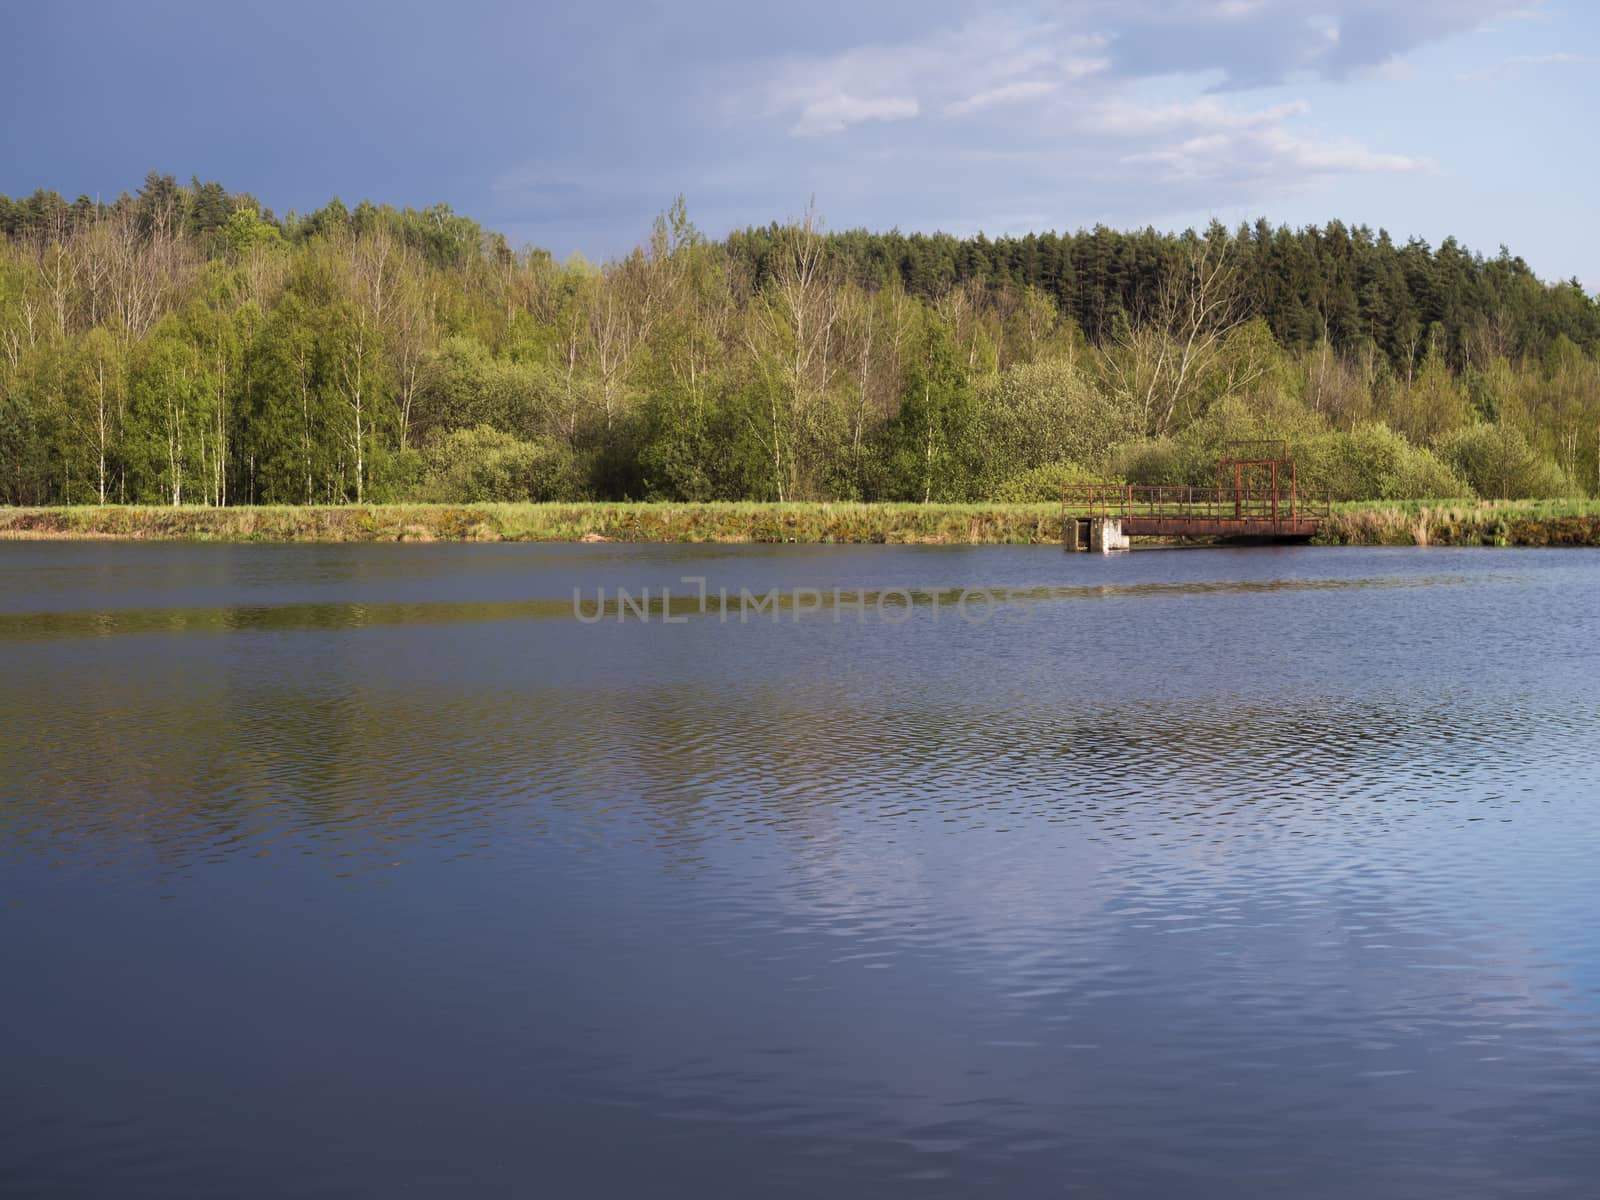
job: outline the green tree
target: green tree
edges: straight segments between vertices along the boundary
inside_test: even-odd
[[[980,468],[977,451],[978,408],[962,355],[947,321],[930,313],[916,335],[906,365],[899,414],[888,431],[892,494],[901,499],[962,501],[974,498]]]
[[[177,505],[194,498],[196,485],[204,483],[205,475],[201,451],[210,420],[213,394],[208,387],[200,354],[177,318],[169,316],[159,323],[136,357],[131,380],[131,425],[129,447],[135,498]]]
[[[1503,499],[1556,498],[1569,494],[1573,488],[1555,465],[1537,454],[1515,428],[1505,423],[1485,423],[1458,431],[1440,444],[1440,456],[1469,481],[1478,494],[1485,497]]]
[[[279,302],[257,332],[247,352],[242,451],[246,470],[245,489],[253,503],[311,503],[320,495],[331,495],[336,458],[331,449],[334,416],[329,402],[331,387],[323,376],[325,364],[318,346],[319,312],[291,293]]]

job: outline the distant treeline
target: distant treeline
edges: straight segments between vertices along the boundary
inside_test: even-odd
[[[1296,230],[1266,224],[1179,234],[1105,230],[1008,238],[824,232],[812,216],[707,241],[676,203],[635,252],[601,265],[517,248],[443,205],[420,211],[364,203],[278,217],[251,196],[152,173],[139,191],[105,203],[46,192],[0,201],[0,502],[293,503],[404,499],[1046,499],[1072,478],[1206,483],[1225,440],[1268,435],[1289,439],[1307,480],[1343,498],[1595,494],[1600,487],[1600,308],[1575,281],[1547,285],[1504,249],[1492,259],[1338,223]]]
[[[1575,279],[1555,288],[1542,283],[1523,260],[1502,247],[1494,259],[1472,254],[1449,237],[1435,250],[1417,238],[1397,246],[1385,231],[1333,222],[1296,230],[1262,221],[1233,232],[1239,283],[1282,348],[1307,350],[1326,338],[1339,351],[1376,346],[1397,369],[1419,362],[1429,342],[1437,339],[1451,365],[1461,368],[1475,352],[1514,357],[1544,354],[1561,334],[1591,352],[1600,344],[1600,310]],[[1148,310],[1181,254],[1181,237],[1149,229],[1130,233],[1099,227],[1087,232],[996,238],[852,231],[828,236],[829,249],[847,277],[868,288],[897,283],[916,296],[932,300],[969,283],[1018,289],[1037,288],[1093,342],[1112,336],[1118,318]],[[730,252],[751,265],[757,282],[770,278],[774,254],[781,254],[783,226],[736,233],[727,240]],[[1230,236],[1226,230],[1212,229],[1207,236]]]

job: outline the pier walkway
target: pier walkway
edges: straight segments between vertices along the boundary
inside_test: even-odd
[[[1218,465],[1220,486],[1209,487],[1096,484],[1069,486],[1062,491],[1063,538],[1073,548],[1090,546],[1087,526],[1095,522],[1114,521],[1122,537],[1140,536],[1295,541],[1310,540],[1332,512],[1328,500],[1312,501],[1300,495],[1295,462],[1284,455],[1282,443],[1234,443]]]

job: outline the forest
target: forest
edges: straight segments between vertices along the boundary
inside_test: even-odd
[[[280,218],[251,195],[152,173],[137,191],[105,203],[44,191],[0,202],[0,504],[232,505],[407,501],[756,500],[1043,501],[1074,480],[1208,484],[1228,440],[1271,436],[1289,441],[1303,485],[1337,500],[1600,496],[1600,308],[1576,280],[1549,284],[1503,248],[1493,257],[1347,225],[1121,232],[1108,229],[997,238],[827,230],[815,212],[714,240],[698,232],[679,198],[632,252],[601,264],[518,247],[442,205],[422,210],[340,202]]]

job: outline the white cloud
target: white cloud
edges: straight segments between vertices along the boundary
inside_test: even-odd
[[[1279,124],[1289,118],[1310,111],[1305,101],[1293,101],[1257,110],[1231,108],[1214,97],[1201,97],[1194,100],[1157,107],[1149,107],[1121,101],[1107,102],[1087,114],[1088,127],[1101,134],[1137,136],[1156,135],[1201,127],[1218,130],[1243,130]]]
[[[905,213],[919,227],[932,218],[954,228],[1054,224],[1071,211],[1090,221],[1275,203],[1320,181],[1353,176],[1403,176],[1439,170],[1429,158],[1312,123],[1309,103],[1292,95],[1268,104],[1241,103],[1237,90],[1219,91],[1242,66],[1237,44],[1223,55],[1198,53],[1203,68],[1149,77],[1128,66],[1138,32],[1159,7],[1181,27],[1203,21],[1242,44],[1259,26],[1288,18],[1323,53],[1351,54],[1372,64],[1346,71],[1347,81],[1402,71],[1390,48],[1420,35],[1372,40],[1371,22],[1378,0],[1108,0],[1062,0],[1062,21],[1042,22],[1014,12],[926,30],[913,38],[748,64],[724,110],[734,128],[832,141],[826,154],[770,149],[806,181],[803,190],[848,213],[904,208],[905,179],[939,179],[940,214]],[[1463,0],[1471,9],[1507,8],[1494,0]],[[883,125],[916,119],[917,126],[887,133]],[[1435,11],[1429,0],[1415,0],[1419,11]]]
[[[1525,68],[1554,65],[1579,64],[1588,61],[1584,55],[1567,52],[1556,52],[1551,54],[1515,56],[1476,71],[1456,75],[1457,82],[1488,82],[1518,76]]]
[[[1048,96],[1056,91],[1059,86],[1054,80],[1034,80],[1013,83],[990,89],[948,104],[944,108],[945,114],[953,116],[965,115],[1002,104],[1015,103]]]
[[[1497,20],[1478,26],[1477,33],[1499,34],[1506,32],[1506,26],[1500,22],[1544,21],[1549,18],[1549,11],[1543,7],[1543,0],[1532,0],[1532,3],[1520,8],[1514,8],[1499,15]]]
[[[1150,145],[1121,154],[1118,160],[1125,165],[1156,168],[1157,177],[1170,182],[1198,181],[1290,181],[1307,177],[1357,173],[1430,171],[1437,168],[1430,160],[1402,154],[1375,151],[1350,137],[1326,138],[1291,131],[1288,119],[1305,114],[1309,107],[1299,102],[1255,110],[1231,109],[1208,97],[1186,104],[1147,109],[1128,104],[1109,105],[1090,119],[1093,129],[1124,139],[1146,137]]]
[[[759,66],[729,105],[735,115],[754,112],[770,120],[786,120],[795,135],[838,134],[862,120],[904,119],[931,108],[950,116],[965,116],[994,107],[1048,97],[1066,83],[1092,75],[1108,66],[1104,57],[1094,57],[1104,44],[1103,37],[1066,32],[1060,26],[1001,14],[957,28],[942,30],[905,43],[860,46],[827,56],[789,57]]]
[[[829,140],[826,153],[770,152],[789,156],[778,170],[804,180],[797,194],[815,194],[849,221],[877,212],[924,227],[931,218],[954,228],[1013,227],[1022,217],[1039,224],[1070,220],[1160,220],[1163,214],[1277,205],[1320,182],[1359,176],[1399,178],[1438,171],[1436,163],[1407,146],[1385,145],[1386,129],[1324,127],[1288,84],[1275,87],[1272,104],[1241,101],[1242,83],[1322,78],[1354,89],[1406,75],[1405,52],[1514,9],[1503,0],[1282,0],[1055,0],[1051,21],[1011,10],[942,25],[932,16],[921,32],[904,40],[860,44],[831,54],[792,55],[745,65],[724,111],[754,137],[779,133]],[[906,180],[938,180],[939,211],[931,214],[920,196],[907,208]],[[886,127],[917,117],[915,129]]]
[[[869,121],[893,121],[914,118],[920,113],[920,106],[915,98],[893,96],[861,97],[841,93],[810,101],[802,109],[792,132],[802,137],[842,132],[850,126]]]
[[[1229,90],[1274,84],[1308,75],[1341,81],[1390,62],[1420,47],[1527,10],[1526,0],[1067,0],[1071,7],[1116,33],[1111,54],[1115,71],[1129,77],[1219,70]]]
[[[1375,152],[1353,139],[1343,138],[1330,141],[1297,138],[1275,130],[1268,135],[1267,142],[1278,154],[1281,161],[1310,172],[1321,173],[1371,172],[1430,172],[1438,170],[1437,165],[1432,159],[1399,154]]]
[[[997,9],[961,0],[815,0],[803,8],[692,0],[687,8],[632,0],[660,17],[647,27],[607,21],[592,62],[585,60],[571,122],[525,135],[542,158],[503,180],[484,219],[533,240],[603,254],[621,251],[682,190],[700,227],[718,232],[794,212],[812,195],[832,226],[1010,233],[1091,225],[1180,227],[1216,214],[1231,222],[1260,215],[1293,221],[1339,216],[1435,237],[1454,231],[1487,248],[1508,239],[1552,274],[1598,280],[1596,253],[1574,257],[1555,232],[1583,219],[1574,196],[1593,192],[1589,165],[1531,152],[1522,123],[1490,121],[1465,141],[1445,124],[1469,83],[1435,90],[1404,84],[1404,120],[1388,120],[1401,87],[1384,81],[1423,67],[1429,82],[1479,70],[1515,54],[1582,53],[1595,62],[1578,3],[1546,4],[1535,19],[1510,20],[1526,0],[1020,0]],[[1593,69],[1528,62],[1512,64],[1522,83],[1478,83],[1478,89],[1521,87]],[[1518,27],[1515,42],[1472,32],[1496,24]],[[616,74],[615,98],[593,87],[605,70]],[[1527,176],[1507,179],[1492,164],[1512,159]],[[1525,99],[1551,110],[1560,97]]]
[[[1420,73],[1414,64],[1397,60],[1391,60],[1373,66],[1362,68],[1354,73],[1356,78],[1361,79],[1394,82],[1403,82],[1417,78]]]

